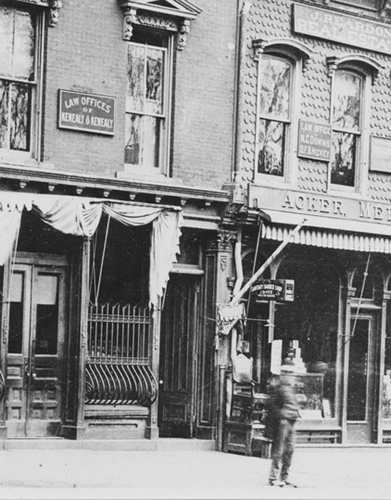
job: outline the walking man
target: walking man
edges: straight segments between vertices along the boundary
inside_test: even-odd
[[[273,486],[278,486],[282,487],[287,486],[295,487],[288,479],[294,449],[295,431],[295,425],[296,421],[299,416],[299,409],[293,385],[294,366],[284,365],[281,368],[281,374],[279,378],[272,381],[269,385],[268,389],[269,399],[265,433],[272,441],[272,448],[271,455],[272,461],[269,479],[269,484]]]

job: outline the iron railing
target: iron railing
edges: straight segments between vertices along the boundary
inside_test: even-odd
[[[106,303],[90,306],[88,317],[88,352],[86,366],[86,404],[95,404],[119,405],[128,404],[138,404],[144,406],[150,406],[157,398],[157,382],[150,367],[151,361],[151,318],[149,309],[138,306]]]

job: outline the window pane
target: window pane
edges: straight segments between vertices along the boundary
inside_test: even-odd
[[[145,111],[149,113],[161,114],[163,110],[162,103],[163,79],[163,53],[161,50],[148,48],[147,57],[146,95],[146,107]]]
[[[23,299],[24,277],[23,273],[13,273],[11,282],[10,295],[9,329],[9,333],[8,352],[14,354],[22,354],[23,324]]]
[[[0,54],[0,74],[1,76],[10,78],[12,75],[12,52],[13,40],[14,18],[14,10],[6,7],[0,7],[0,31],[1,35]]]
[[[360,127],[360,113],[361,87],[361,79],[353,74],[341,71],[336,73],[334,85],[333,120],[334,126],[347,130],[359,131]]]
[[[126,114],[126,135],[125,158],[125,163],[135,165],[142,166],[148,168],[158,168],[159,146],[159,118]]]
[[[261,72],[260,111],[262,115],[269,115],[276,118],[289,119],[290,84],[291,74],[291,66],[286,62],[276,59],[268,57],[263,57],[262,60]]]
[[[0,148],[9,148],[8,142],[9,112],[9,83],[4,81],[0,80]]]
[[[36,354],[57,354],[58,325],[58,276],[52,275],[39,274],[37,277],[36,288],[36,350]]]
[[[18,84],[13,84],[11,88],[11,115],[10,148],[14,150],[23,150],[25,151],[29,149],[29,111],[30,107],[29,90],[29,85],[20,83]]]
[[[258,154],[258,172],[260,173],[278,176],[284,176],[284,145],[285,125],[280,122],[265,120],[259,120],[259,134],[258,141],[259,145]]]
[[[145,47],[128,44],[128,64],[127,87],[126,111],[134,111],[143,112],[144,101],[145,73]]]
[[[35,36],[32,14],[20,11],[15,11],[15,24],[14,47],[13,72],[13,77],[20,79],[25,79],[30,81],[34,80],[34,58]]]
[[[367,384],[368,344],[368,329],[369,327],[368,320],[359,320],[351,322],[351,327],[354,334],[349,339],[349,364],[348,387],[348,396],[347,419],[355,421],[364,421],[366,418],[367,403],[366,405],[367,394],[366,390]]]
[[[335,132],[332,135],[332,153],[331,174],[331,183],[344,186],[354,186],[355,174],[355,161],[356,137],[354,134],[350,134]]]

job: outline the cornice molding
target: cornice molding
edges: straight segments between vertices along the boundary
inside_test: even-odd
[[[130,41],[132,37],[134,25],[142,25],[157,29],[168,31],[173,31],[178,33],[177,49],[182,50],[186,46],[187,36],[190,30],[190,21],[196,18],[203,10],[193,3],[186,0],[168,0],[157,2],[150,0],[119,0],[119,2],[124,14],[123,31],[123,40]]]
[[[372,82],[374,86],[377,81],[380,74],[386,70],[385,66],[381,65],[378,61],[371,57],[365,55],[355,54],[350,54],[343,56],[331,56],[326,58],[326,62],[328,66],[328,76],[332,77],[339,66],[343,66],[348,64],[352,64],[356,66],[361,66],[367,69],[372,75]]]
[[[4,164],[0,164],[0,178],[14,180],[19,183],[22,182],[25,189],[30,182],[51,185],[62,186],[66,188],[72,187],[77,191],[82,192],[87,189],[95,189],[101,191],[115,191],[129,194],[138,194],[173,198],[177,198],[178,203],[182,205],[181,200],[190,200],[225,204],[229,202],[229,192],[222,190],[204,189],[204,188],[184,186],[182,185],[149,181],[91,176],[72,173],[61,172],[50,170],[45,171],[41,168],[20,167],[10,166]]]

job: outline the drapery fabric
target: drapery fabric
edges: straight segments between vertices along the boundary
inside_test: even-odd
[[[129,226],[139,226],[152,223],[152,230],[150,256],[150,278],[149,282],[150,302],[155,308],[166,287],[170,272],[179,252],[179,241],[183,219],[181,209],[132,204],[66,196],[48,195],[38,195],[14,193],[10,199],[10,193],[5,193],[4,198],[8,202],[2,203],[3,194],[0,194],[0,233],[2,241],[0,248],[0,265],[4,264],[11,252],[20,226],[21,212],[23,208],[35,210],[44,222],[54,228],[64,233],[79,236],[92,237],[98,226],[103,211],[123,224]]]
[[[17,207],[13,207],[13,208],[0,211],[0,235],[1,239],[0,252],[0,265],[4,265],[12,251],[14,244],[15,244],[20,226],[21,216],[21,211]]]

